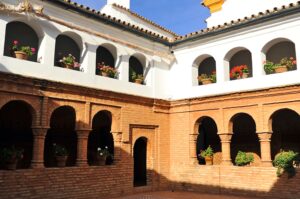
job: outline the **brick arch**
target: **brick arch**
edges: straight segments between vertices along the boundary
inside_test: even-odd
[[[54,101],[49,100],[48,113],[47,122],[48,126],[50,124],[50,120],[53,113],[56,109],[60,107],[65,106],[71,107],[75,111],[76,123],[76,129],[83,127],[85,124],[81,124],[82,122],[84,123],[85,120],[84,119],[85,115],[84,117],[85,112],[84,108],[84,104],[68,101],[60,101],[52,100]]]
[[[206,118],[208,118],[212,119],[215,123],[217,127],[218,132],[218,134],[221,127],[220,122],[219,123],[218,119],[215,118],[214,115],[206,114],[207,115],[200,116],[193,122],[194,126],[193,131],[194,129],[194,133],[197,133],[198,131],[199,125],[200,125],[202,120]]]
[[[0,109],[8,103],[14,101],[19,101],[23,102],[29,107],[32,117],[32,126],[38,126],[40,123],[39,119],[40,115],[39,116],[40,110],[40,103],[38,100],[34,100],[23,96],[18,97],[20,96],[9,95],[11,96],[8,96],[0,98]]]
[[[224,121],[229,125],[227,125],[227,129],[226,129],[228,133],[234,133],[233,130],[233,122],[234,118],[240,114],[245,114],[251,117],[253,120],[255,124],[256,130],[258,127],[259,122],[258,115],[252,111],[248,111],[238,112],[238,111],[233,113],[227,118],[230,118],[226,121],[228,122]]]
[[[119,113],[115,110],[111,109],[108,107],[104,107],[98,106],[100,107],[96,107],[91,113],[91,120],[88,125],[89,125],[90,128],[92,128],[92,120],[98,112],[102,111],[106,111],[110,113],[111,115],[111,132],[118,132],[120,131],[119,127],[120,117]]]
[[[275,107],[267,112],[264,117],[264,124],[267,124],[264,127],[264,131],[269,132],[273,132],[272,127],[272,118],[276,112],[283,110],[289,110],[294,112],[298,114],[299,116],[300,114],[300,107],[295,105],[285,105],[287,106],[279,107]]]

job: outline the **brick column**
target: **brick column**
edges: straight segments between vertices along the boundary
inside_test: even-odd
[[[220,164],[225,165],[232,165],[231,156],[231,151],[230,147],[231,139],[233,134],[231,133],[221,133],[217,134],[219,135],[221,141],[222,149],[222,163]]]
[[[34,127],[32,128],[33,136],[33,157],[31,163],[31,167],[34,168],[44,168],[44,150],[45,138],[49,127]]]
[[[89,134],[91,131],[91,129],[78,129],[80,130],[76,130],[77,134],[77,155],[76,166],[85,167],[83,166],[88,166],[87,157],[87,150],[88,138]]]
[[[189,137],[189,147],[190,163],[193,164],[198,164],[197,155],[198,155],[196,151],[197,141],[198,134],[190,134]]]
[[[122,132],[111,132],[113,136],[114,142],[114,163],[118,163],[121,159],[121,150],[122,136]]]
[[[272,166],[271,153],[271,140],[272,132],[260,132],[262,133],[257,133],[260,141],[261,154],[261,158],[262,166]]]

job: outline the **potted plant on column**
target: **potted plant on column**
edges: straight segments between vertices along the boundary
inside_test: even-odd
[[[206,165],[213,165],[213,157],[214,153],[212,148],[210,147],[212,146],[208,146],[206,150],[201,151],[200,156],[204,158],[205,160]]]
[[[13,146],[12,147],[4,148],[3,147],[0,151],[0,160],[4,167],[9,170],[15,170],[17,166],[18,161],[22,159],[23,158],[23,154],[24,150],[22,149],[18,149]]]
[[[67,160],[68,156],[68,152],[66,148],[64,146],[56,144],[55,142],[53,145],[53,150],[56,161],[58,167],[65,167],[66,165]]]
[[[235,164],[238,166],[244,166],[249,165],[254,161],[254,157],[253,154],[240,151],[238,151],[238,153],[235,159]]]
[[[29,46],[19,46],[19,42],[16,40],[13,41],[13,45],[12,49],[16,58],[26,60],[28,60],[28,57],[34,55],[36,53],[36,49]]]
[[[101,166],[105,165],[106,163],[107,156],[108,157],[112,155],[110,153],[107,146],[106,145],[103,149],[99,147],[97,149],[96,164],[96,165]]]

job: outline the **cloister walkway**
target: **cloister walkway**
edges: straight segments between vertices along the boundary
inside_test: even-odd
[[[128,196],[117,198],[114,199],[257,199],[257,197],[245,197],[239,196],[221,195],[203,194],[199,193],[187,192],[153,192],[149,193],[145,193]]]

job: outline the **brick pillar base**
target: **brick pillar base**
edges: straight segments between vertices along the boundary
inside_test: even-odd
[[[76,131],[77,133],[77,155],[76,166],[83,167],[88,166],[87,157],[87,150],[88,138],[89,134],[91,131],[91,129],[80,129]]]
[[[189,137],[189,152],[190,160],[190,164],[198,164],[198,163],[197,154],[198,156],[196,149],[197,144],[197,140],[198,134],[190,134]]]
[[[272,132],[260,132],[262,133],[257,133],[260,141],[261,155],[261,162],[262,166],[270,167],[272,166],[271,153],[271,140]]]
[[[33,157],[31,163],[31,167],[34,168],[44,168],[44,150],[45,138],[49,127],[34,127],[32,128],[33,136]]]
[[[221,141],[222,149],[222,161],[221,165],[232,165],[231,155],[230,142],[231,144],[232,133],[220,133],[218,134],[219,136]]]

